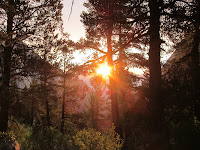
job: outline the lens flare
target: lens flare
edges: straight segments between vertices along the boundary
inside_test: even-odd
[[[99,74],[103,76],[109,76],[110,75],[110,71],[111,69],[107,64],[106,62],[105,64],[102,64],[98,66],[100,67],[96,70],[97,74]]]

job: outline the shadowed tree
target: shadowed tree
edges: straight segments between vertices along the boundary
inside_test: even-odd
[[[83,12],[81,16],[82,17],[82,21],[85,26],[87,32],[86,35],[87,39],[85,42],[84,40],[80,41],[81,45],[76,46],[80,49],[88,48],[96,50],[100,56],[98,56],[96,60],[93,61],[93,64],[99,62],[103,62],[106,60],[108,64],[111,68],[111,73],[109,79],[110,83],[109,84],[112,107],[112,120],[116,127],[116,131],[121,134],[119,120],[119,115],[117,95],[117,90],[115,84],[122,85],[124,81],[121,77],[126,74],[122,75],[125,68],[127,64],[125,66],[125,61],[130,62],[131,58],[133,60],[133,56],[131,52],[127,50],[130,46],[135,46],[139,47],[139,43],[146,33],[146,27],[144,30],[145,22],[143,25],[133,24],[137,22],[136,20],[132,21],[128,21],[134,14],[129,14],[132,9],[128,3],[131,1],[125,1],[117,0],[119,1],[108,0],[106,1],[92,0],[84,5],[88,8],[88,12]],[[113,57],[119,54],[119,59],[114,61]],[[106,46],[107,51],[101,50]],[[139,5],[141,2],[139,4],[135,3],[131,5]],[[135,25],[134,29],[131,28]],[[122,102],[123,100],[122,96],[121,98]],[[137,39],[142,38],[139,40]],[[107,43],[104,45],[102,44]]]
[[[166,137],[164,129],[161,121],[163,120],[162,115],[163,114],[161,97],[160,92],[161,94],[161,77],[160,58],[161,40],[160,35],[163,30],[167,30],[173,36],[180,34],[175,31],[183,31],[185,27],[188,28],[188,25],[191,25],[190,20],[195,27],[193,46],[191,54],[192,58],[192,70],[193,88],[194,94],[192,94],[197,96],[199,83],[197,78],[198,72],[198,52],[199,38],[197,34],[199,31],[199,16],[198,6],[198,2],[196,1],[191,2],[178,0],[166,1],[157,1],[159,2],[149,0],[150,15],[150,26],[149,30],[150,38],[149,62],[150,78],[149,82],[150,94],[150,114],[151,114],[150,118],[152,134],[152,142],[156,142],[150,144],[150,149],[155,149],[155,148],[159,149],[159,143],[161,147],[162,145],[162,149],[169,149],[169,144],[166,143],[167,139],[164,140]],[[164,19],[167,22],[163,22]],[[175,22],[169,22],[173,20]],[[193,2],[195,4],[192,6]]]
[[[151,133],[150,131],[151,136],[150,145],[150,150],[155,150],[158,146],[158,141],[160,137],[161,129],[161,119],[160,121],[161,115],[161,99],[160,95],[161,83],[161,75],[160,56],[160,47],[161,43],[159,31],[160,31],[160,17],[159,4],[157,1],[151,0],[149,1],[150,15],[150,26],[149,30],[150,40],[149,47],[150,45],[149,52],[149,68],[150,76],[149,80],[150,96],[150,103],[149,107],[150,111],[150,125]]]
[[[89,12],[84,12],[81,17],[82,17],[82,21],[86,28],[87,33],[86,37],[90,40],[96,40],[94,41],[100,40],[105,37],[106,41],[107,52],[103,52],[107,61],[109,67],[111,67],[111,72],[109,78],[109,85],[111,100],[112,114],[112,118],[113,122],[116,127],[116,131],[120,134],[119,119],[119,115],[118,104],[116,95],[115,90],[116,92],[115,85],[115,75],[114,70],[113,57],[112,59],[114,52],[112,46],[112,39],[114,28],[115,20],[114,16],[114,12],[116,12],[118,3],[118,1],[109,0],[109,1],[92,0],[87,3],[84,5],[88,8]]]
[[[7,130],[10,100],[10,95],[9,91],[10,87],[10,79],[11,65],[13,53],[13,49],[18,42],[23,41],[30,37],[33,37],[37,38],[36,33],[38,33],[37,30],[41,29],[48,20],[54,19],[58,21],[61,19],[61,12],[62,6],[61,1],[56,1],[52,0],[48,1],[39,1],[35,0],[31,1],[17,0],[3,0],[0,2],[1,14],[1,26],[0,30],[3,35],[1,38],[3,49],[2,59],[3,64],[2,81],[1,100],[0,124],[0,130],[5,131]],[[36,40],[31,44],[37,44]]]

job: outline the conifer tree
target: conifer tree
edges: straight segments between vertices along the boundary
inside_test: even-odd
[[[36,38],[38,38],[36,33],[44,27],[45,23],[51,20],[55,20],[60,21],[61,19],[61,12],[62,6],[61,1],[56,1],[52,0],[48,1],[40,1],[34,0],[30,1],[20,0],[4,0],[0,2],[1,14],[2,19],[1,22],[1,32],[3,35],[1,38],[3,48],[2,57],[3,66],[2,73],[2,85],[3,89],[1,92],[1,97],[2,97],[1,101],[0,124],[0,131],[7,131],[7,125],[9,113],[10,98],[9,93],[10,88],[11,70],[12,57],[14,57],[13,50],[17,42],[25,41],[29,38],[34,39],[32,44],[37,44]]]
[[[110,83],[109,85],[112,104],[112,113],[113,119],[112,117],[113,122],[116,126],[116,131],[120,134],[119,114],[117,96],[115,84],[122,85],[124,81],[121,77],[126,74],[122,75],[125,68],[126,67],[125,62],[132,58],[128,57],[130,51],[124,51],[133,46],[139,46],[139,41],[137,36],[144,39],[144,36],[140,36],[140,30],[142,35],[146,34],[146,30],[142,28],[142,24],[138,23],[134,29],[139,29],[136,31],[132,29],[132,25],[137,21],[128,21],[134,14],[129,14],[133,9],[128,5],[130,1],[119,1],[121,0],[115,1],[111,0],[107,1],[101,1],[95,0],[89,1],[84,5],[88,8],[88,12],[83,12],[81,18],[82,16],[82,21],[85,26],[86,30],[86,35],[87,41],[81,41],[83,45],[78,45],[78,48],[88,48],[96,50],[100,55],[93,61],[96,62],[107,61],[108,65],[112,68],[110,78],[109,76]],[[106,44],[104,45],[107,49],[107,51],[101,50],[103,46],[102,46],[100,41],[105,41]],[[115,55],[119,55],[119,60],[113,60],[113,56],[117,56]],[[130,4],[135,5],[139,5],[136,3]],[[117,67],[120,67],[119,71],[119,73]]]

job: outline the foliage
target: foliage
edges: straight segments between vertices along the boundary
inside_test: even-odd
[[[90,127],[99,130],[101,127],[100,122],[102,121],[100,120],[109,121],[110,119],[110,112],[111,112],[110,108],[111,108],[107,93],[106,95],[106,92],[108,92],[108,89],[106,89],[106,79],[105,79],[100,76],[95,76],[97,77],[91,77],[90,82],[92,86],[92,87],[90,90],[90,94],[88,98],[88,102],[86,105],[86,112],[88,124],[89,129]]]
[[[0,132],[0,149],[3,150],[10,150],[12,147],[13,146],[15,145],[15,138],[13,134],[8,133]]]
[[[114,127],[112,129],[106,130],[106,131],[102,133],[93,129],[89,128],[90,129],[85,129],[78,131],[76,135],[73,137],[75,144],[79,149],[84,150],[94,150],[92,149],[101,150],[119,150],[122,148],[123,142],[120,138],[120,136],[115,132]]]
[[[27,144],[25,149],[38,150],[42,150],[53,149],[51,150],[56,149],[63,150],[67,149],[68,145],[69,145],[69,141],[61,132],[56,129],[52,127],[48,128],[42,128],[38,126],[37,127],[33,127],[32,131],[31,129],[31,134],[27,136]]]
[[[144,150],[145,144],[145,137],[146,137],[148,132],[147,131],[147,126],[148,122],[145,115],[147,114],[140,114],[142,113],[128,111],[128,112],[125,113],[122,122],[123,122],[123,126],[125,137],[125,141],[123,147],[124,149],[129,150],[135,149],[140,150]]]
[[[19,144],[21,149],[32,150],[45,150],[49,149],[56,150],[62,150],[71,149],[69,150],[77,149],[81,149],[86,150],[91,149],[104,150],[102,149],[109,150],[119,150],[122,148],[123,142],[120,138],[120,137],[115,131],[114,127],[110,129],[107,129],[101,132],[97,131],[94,129],[90,128],[88,129],[78,130],[72,126],[72,124],[68,122],[66,125],[67,129],[67,134],[63,134],[58,130],[52,127],[48,128],[48,127],[37,126],[33,126],[32,128],[23,124],[16,122],[18,124],[13,124],[9,126],[10,130],[11,130],[9,134],[5,133],[2,133],[1,138],[3,134],[6,138],[5,140],[5,137],[2,145],[2,139],[0,145],[1,146],[13,146],[11,145],[15,142],[15,138]]]
[[[9,130],[8,132],[14,135],[16,140],[19,144],[22,149],[27,148],[28,148],[29,143],[28,143],[27,139],[31,134],[31,127],[14,120],[15,119],[13,119],[9,121]]]
[[[72,138],[77,132],[78,131],[71,122],[65,122],[66,131],[64,131],[68,134],[64,134],[62,133],[58,130],[52,127],[48,128],[48,127],[39,126],[35,126],[31,127],[22,123],[16,121],[13,123],[14,122],[9,122],[9,135],[14,135],[13,138],[14,136],[16,140],[19,144],[21,149],[30,150],[38,150],[45,149],[43,150],[50,149],[57,149],[61,150],[70,149],[75,149],[75,147],[73,144],[73,140]]]
[[[178,149],[186,150],[188,149],[195,150],[199,150],[200,148],[199,140],[200,136],[200,122],[195,118],[191,118],[186,121],[186,120],[176,123],[175,120],[173,123],[172,120],[170,125],[171,137],[171,142],[173,150]]]
[[[0,131],[7,131],[7,121],[9,128],[8,133],[0,132],[0,149],[10,149],[16,141],[20,144],[21,148],[29,150],[52,149],[112,149],[128,149],[143,149],[147,145],[151,145],[159,149],[164,149],[158,147],[160,140],[156,140],[160,133],[156,131],[161,128],[169,133],[164,141],[175,149],[200,149],[199,143],[200,135],[200,96],[199,42],[199,27],[200,5],[199,0],[188,1],[178,0],[140,0],[136,1],[130,0],[88,0],[85,4],[88,11],[82,13],[81,18],[86,30],[86,38],[75,44],[69,40],[68,34],[63,33],[61,15],[62,4],[61,0],[1,0],[0,5],[0,96]],[[101,77],[90,82],[94,89],[88,90],[84,83],[79,81],[77,74],[74,70],[74,65],[70,64],[72,51],[70,45],[82,50],[92,49],[96,51],[88,58],[85,67],[94,71],[98,64],[107,60],[109,65],[114,68],[110,84],[111,101],[119,100],[119,108],[113,116],[119,114],[120,119],[115,120],[122,126],[125,143],[120,138],[113,128],[101,132],[97,131],[100,120],[105,120],[105,115],[110,113],[110,104],[107,100],[106,86],[102,85]],[[128,110],[125,104],[133,105],[133,100],[137,99],[132,89],[135,77],[130,75],[128,71],[129,67],[139,67],[149,67],[148,81],[150,79],[146,86],[148,90],[143,86],[140,90],[145,96],[150,97],[147,102],[141,101],[142,95],[135,107],[129,106],[133,110]],[[167,41],[173,41],[177,46],[173,48],[186,54],[183,57],[179,54],[175,56],[176,60],[163,76],[166,81],[161,85],[160,79],[161,75],[160,54],[161,49],[171,43]],[[149,61],[141,54],[136,52],[132,47],[139,49],[149,50]],[[148,106],[149,111],[142,114],[137,112],[141,103]],[[90,105],[87,109],[88,114],[83,113],[85,98]],[[183,40],[180,38],[191,32],[190,37]],[[157,144],[147,143],[155,140]],[[62,105],[59,101],[63,96]],[[116,129],[120,128],[116,122]],[[60,126],[63,131],[59,132]]]
[[[41,40],[40,36],[44,34],[48,35],[47,33],[53,32],[60,27],[61,19],[61,14],[62,4],[60,0],[45,0],[41,1],[35,0],[28,1],[24,0],[2,0],[0,3],[0,18],[2,18],[0,21],[0,32],[5,34],[0,37],[2,42],[0,44],[0,63],[1,61],[0,68],[1,66],[0,78],[2,78],[2,84],[4,91],[0,93],[2,98],[0,103],[1,107],[0,116],[0,131],[7,131],[8,121],[8,117],[10,114],[9,110],[10,104],[10,87],[13,81],[14,82],[19,85],[19,79],[27,75],[28,72],[26,58],[30,54],[27,49],[30,49],[35,52],[39,49],[35,49],[45,45],[43,42],[43,45],[39,44]],[[24,43],[29,39],[29,44]],[[46,50],[49,46],[45,48]],[[25,82],[29,79],[27,78]],[[50,43],[50,40],[47,41]],[[56,39],[55,37],[52,38]]]

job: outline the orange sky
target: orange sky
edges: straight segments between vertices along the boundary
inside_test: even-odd
[[[84,37],[85,33],[85,31],[83,25],[80,20],[80,15],[82,11],[86,11],[86,9],[83,5],[83,4],[85,0],[74,0],[74,2],[72,9],[72,13],[71,10],[72,2],[73,0],[63,0],[64,7],[62,11],[63,15],[64,29],[64,31],[70,34],[70,39],[75,40],[73,41],[77,41],[82,37]],[[87,58],[88,55],[92,53],[91,52],[85,55],[78,53],[80,52],[75,52],[74,55],[75,59],[71,62],[82,64],[83,63],[85,58]],[[134,68],[130,68],[130,71],[135,73],[136,74],[140,75],[143,74],[143,70],[135,67]],[[71,11],[71,15],[70,14]],[[70,15],[70,19],[69,17]]]
[[[74,0],[74,3],[72,9],[72,11],[71,16],[70,14],[71,10],[72,2],[73,0],[63,0],[64,7],[62,11],[63,13],[64,31],[70,34],[70,39],[75,40],[73,41],[77,41],[82,37],[84,37],[85,33],[85,31],[83,25],[80,20],[80,15],[82,11],[86,11],[86,8],[83,6],[84,0]],[[71,62],[82,64],[85,58],[87,58],[88,55],[79,54],[79,52],[75,52],[74,55],[75,59]],[[134,67],[136,68],[130,68],[133,69],[129,71],[136,73],[137,74],[143,74],[143,72],[141,69]],[[92,52],[88,53],[88,54],[92,54],[90,53]],[[68,17],[70,16],[70,18]]]

